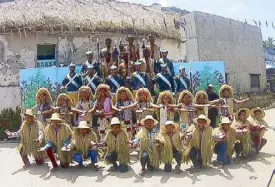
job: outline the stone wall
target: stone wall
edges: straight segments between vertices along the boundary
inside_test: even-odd
[[[69,64],[73,62],[77,64],[83,64],[86,60],[86,50],[92,50],[96,51],[96,42],[98,36],[100,43],[100,48],[105,47],[105,38],[110,37],[114,40],[113,45],[118,45],[121,37],[124,44],[128,43],[125,41],[126,35],[116,34],[88,35],[81,34],[67,35],[47,35],[42,33],[38,33],[37,36],[28,32],[26,36],[22,33],[12,33],[14,34],[0,35],[0,94],[0,98],[4,100],[0,107],[0,110],[6,108],[14,108],[20,104],[19,79],[19,69],[24,68],[35,68],[37,60],[37,44],[56,44],[56,58],[58,63]],[[184,44],[179,41],[158,38],[155,42],[163,48],[169,50],[169,58],[175,61],[184,59],[185,55]],[[135,42],[141,43],[143,36],[139,36]],[[141,49],[140,52],[142,56]]]
[[[250,74],[260,74],[260,90],[263,91],[266,87],[266,73],[263,49],[262,37],[260,28],[236,21],[218,16],[208,14],[199,12],[193,12],[184,16],[186,23],[186,32],[182,35],[185,35],[187,42],[187,57],[188,61],[219,61],[221,60],[225,62],[225,69],[228,74],[228,83],[233,86],[233,87],[237,93],[256,91],[257,90],[251,90]]]

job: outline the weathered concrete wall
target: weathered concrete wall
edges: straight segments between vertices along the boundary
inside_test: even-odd
[[[66,35],[46,35],[42,33],[38,33],[36,37],[32,34],[27,34],[27,36],[21,33],[21,38],[18,32],[12,35],[9,34],[0,36],[0,86],[1,90],[0,99],[5,98],[0,108],[1,109],[3,108],[14,107],[20,104],[19,79],[19,68],[35,68],[37,59],[37,44],[43,44],[47,43],[52,44],[56,44],[56,58],[59,63],[69,64],[73,62],[77,64],[83,64],[86,60],[86,50],[92,50],[96,51],[96,41],[98,36],[100,43],[100,48],[105,48],[105,38],[110,37],[114,40],[113,45],[119,45],[120,36],[124,44],[125,42],[126,35],[111,35],[103,34],[99,36],[86,35],[82,34]],[[163,48],[169,50],[169,58],[176,61],[184,59],[185,53],[184,44],[179,41],[164,39],[158,39],[155,42]],[[143,37],[138,37],[136,40],[140,45]],[[141,49],[140,52],[142,56]]]
[[[184,16],[186,19],[187,25],[186,29],[187,37],[187,54],[189,62],[197,60],[203,61],[216,60],[221,60],[225,62],[226,73],[229,73],[229,82],[234,88],[237,93],[242,92],[248,92],[253,91],[250,87],[250,74],[260,74],[260,87],[263,91],[266,87],[266,73],[263,52],[263,48],[262,37],[260,28],[236,21],[217,16],[199,12],[193,12]]]

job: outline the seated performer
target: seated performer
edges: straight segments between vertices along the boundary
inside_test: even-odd
[[[174,80],[172,76],[167,72],[167,64],[161,64],[161,72],[156,74],[156,76],[154,80],[153,78],[153,83],[157,84],[157,86],[159,90],[159,92],[168,91],[170,91],[174,93],[175,91]]]
[[[36,96],[36,104],[33,108],[39,121],[43,123],[44,124],[46,124],[46,120],[50,118],[52,113],[53,113],[52,98],[49,91],[45,88],[41,88],[37,91]]]
[[[160,153],[161,147],[160,140],[158,140],[158,133],[157,133],[153,130],[154,128],[158,123],[158,121],[154,119],[151,115],[147,115],[144,119],[141,120],[142,127],[139,131],[136,136],[136,139],[131,142],[132,143],[132,147],[139,147],[139,157],[142,169],[141,170],[139,174],[139,175],[143,176],[144,175],[146,170],[146,165],[148,169],[152,171],[159,168],[160,162]]]
[[[105,83],[110,87],[110,89],[112,97],[114,97],[118,88],[122,86],[124,86],[124,82],[123,78],[120,77],[117,73],[117,67],[115,66],[111,66],[110,71],[111,71],[111,75],[108,76]]]
[[[246,108],[242,108],[238,110],[235,115],[235,120],[237,120],[233,122],[231,126],[236,130],[237,136],[237,140],[241,141],[240,142],[240,143],[236,149],[236,158],[238,159],[240,154],[242,154],[244,156],[248,156],[251,154],[252,150],[252,142],[250,133],[250,129],[251,123],[246,119],[248,118],[250,114],[250,110]]]
[[[90,90],[91,88],[93,94],[95,94],[95,91],[98,86],[102,83],[103,83],[102,79],[99,77],[98,73],[95,73],[94,66],[91,65],[87,67],[87,75],[83,80],[84,85],[90,87]]]
[[[161,159],[164,164],[165,164],[164,171],[167,172],[171,172],[172,168],[172,162],[174,157],[177,163],[177,164],[175,168],[177,175],[181,172],[180,166],[181,168],[182,156],[182,149],[183,151],[182,142],[182,138],[180,134],[179,125],[180,124],[175,123],[172,121],[168,121],[163,125],[161,125],[161,134],[160,138],[163,145],[163,148],[161,154]]]
[[[71,63],[69,66],[69,69],[71,71],[67,74],[62,82],[62,89],[66,89],[66,91],[68,95],[71,99],[73,103],[74,107],[76,105],[77,101],[77,93],[78,89],[82,86],[82,79],[80,75],[75,72],[76,67],[75,64]]]
[[[94,128],[100,128],[98,129],[102,139],[105,134],[106,128],[114,114],[116,113],[114,112],[118,112],[121,111],[117,109],[113,104],[111,98],[110,88],[108,85],[104,84],[101,84],[97,87],[95,97],[96,100],[94,105],[92,109],[88,111],[88,113],[95,114],[94,116],[97,120],[97,124],[93,124],[93,127],[96,132],[96,129]]]
[[[78,102],[76,106],[76,109],[80,111],[76,113],[80,114],[78,116],[78,123],[77,123],[78,125],[80,121],[86,121],[91,128],[92,126],[93,119],[92,115],[88,114],[84,114],[86,113],[93,108],[94,104],[93,96],[92,92],[90,88],[86,86],[83,86],[79,89],[78,94]],[[79,113],[80,112],[82,113]]]
[[[43,134],[43,125],[39,122],[37,120],[34,115],[34,113],[32,109],[27,109],[24,115],[24,120],[20,128],[21,129],[16,132],[11,132],[7,130],[5,130],[5,132],[8,136],[8,138],[20,137],[21,139],[18,148],[21,157],[24,164],[23,168],[26,168],[30,166],[30,162],[28,158],[28,156],[33,156],[37,165],[42,165],[44,162],[45,158],[45,154],[38,151],[38,150],[42,145],[44,139]]]
[[[127,172],[128,170],[128,163],[130,163],[129,143],[126,131],[121,127],[121,123],[117,117],[113,117],[111,121],[111,129],[107,131],[107,133],[104,139],[104,141],[107,145],[107,152],[105,158],[107,164],[112,164],[112,167],[108,170],[112,172],[119,170],[119,172]],[[119,165],[117,165],[117,160],[119,163]]]
[[[264,137],[263,139],[264,134],[268,127],[268,125],[264,119],[263,119],[265,116],[265,111],[258,107],[257,108],[253,108],[251,111],[251,119],[252,117],[251,124],[252,124],[250,129],[251,133],[252,140],[257,153],[258,153],[267,142],[267,141]]]
[[[236,139],[236,130],[231,127],[230,127],[232,122],[230,120],[228,117],[223,117],[219,126],[220,127],[215,128],[212,133],[214,148],[214,153],[218,154],[217,155],[217,160],[220,164],[224,165],[232,163],[231,162],[233,153],[234,153],[235,147],[236,147],[240,146],[238,145],[239,143],[235,141]]]
[[[219,100],[221,105],[224,106],[228,106],[226,107],[222,107],[220,111],[221,118],[222,117],[229,117],[232,121],[233,119],[233,113],[234,105],[236,104],[240,104],[248,101],[249,99],[249,98],[242,100],[240,100],[234,99],[234,91],[232,87],[226,84],[222,86],[219,91],[219,95],[220,99]]]
[[[169,91],[163,91],[165,92],[161,92],[158,98],[157,103],[160,107],[159,113],[159,117],[160,125],[164,125],[166,122],[167,121],[174,121],[174,116],[175,112],[174,108],[176,107],[174,104],[174,99],[172,93]]]
[[[183,158],[183,162],[188,163],[190,159],[191,160],[193,164],[195,169],[201,168],[205,166],[211,162],[212,156],[211,144],[212,144],[211,138],[212,134],[212,127],[210,127],[210,120],[204,115],[200,115],[199,117],[194,119],[193,122],[194,120],[195,125],[191,125],[194,127],[193,128],[189,128],[190,131],[186,133],[187,143],[186,150],[184,151]]]
[[[97,156],[98,154],[96,146],[98,142],[96,133],[89,127],[86,121],[82,121],[78,124],[80,125],[74,129],[73,138],[71,142],[68,146],[71,151],[72,149],[72,159],[79,164],[80,167],[83,166],[83,161],[88,158],[92,159],[91,160],[91,166],[94,171],[98,171],[98,167],[95,165],[97,162]]]
[[[133,109],[131,108],[125,109],[123,108],[133,104],[134,102],[132,94],[129,89],[124,87],[120,87],[117,91],[116,93],[115,102],[115,107],[119,109],[123,109],[117,114],[117,116],[120,120],[122,124],[126,127],[129,138],[131,139],[133,135],[132,134],[134,129],[133,128]]]
[[[100,76],[101,76],[100,68],[100,64],[93,60],[93,51],[88,51],[86,52],[87,58],[87,60],[82,67],[81,72],[84,79],[87,75],[89,70],[88,70],[90,66],[93,66],[93,68],[99,77]]]
[[[55,158],[54,153],[57,153],[58,157],[60,161],[60,164],[62,168],[67,168],[71,162],[71,157],[69,153],[70,149],[68,146],[70,143],[73,134],[72,130],[69,125],[63,122],[58,113],[53,113],[51,118],[49,120],[50,124],[46,127],[44,132],[45,134],[46,145],[38,150],[41,151],[46,151],[48,157],[53,165],[52,172],[56,171],[58,167],[58,165]]]

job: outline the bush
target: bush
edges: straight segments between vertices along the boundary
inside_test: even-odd
[[[4,131],[7,129],[12,132],[18,131],[21,125],[21,115],[20,117],[21,112],[20,108],[17,107],[15,110],[15,111],[10,108],[9,109],[5,109],[0,112],[0,140],[6,139],[7,137],[7,136]]]

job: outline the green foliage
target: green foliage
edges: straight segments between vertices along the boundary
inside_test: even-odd
[[[275,41],[272,37],[268,37],[268,39],[263,41],[263,44],[265,48],[270,48],[274,49],[275,47]]]
[[[0,116],[0,140],[4,139],[8,138],[7,137],[4,131],[7,129],[12,132],[18,131],[21,125],[21,110],[18,108],[17,107],[15,111],[10,108],[9,109],[5,109],[1,111]]]

